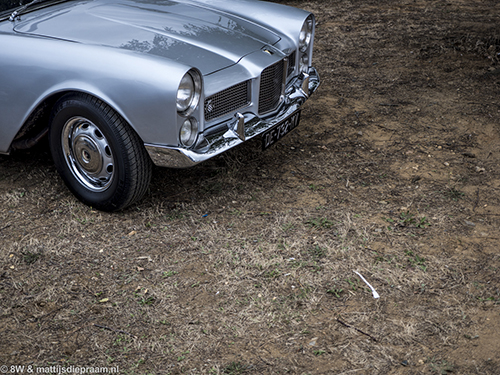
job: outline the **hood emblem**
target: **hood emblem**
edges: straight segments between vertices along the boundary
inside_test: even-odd
[[[265,47],[261,50],[264,50],[262,51],[268,54],[271,55],[275,54],[267,47]]]
[[[212,100],[213,99],[209,99],[206,103],[205,105],[206,109],[207,112],[210,113],[214,111],[214,106]]]

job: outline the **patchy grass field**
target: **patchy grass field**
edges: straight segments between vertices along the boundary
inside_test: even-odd
[[[500,4],[495,0],[314,1],[287,1],[316,13],[318,22],[315,61],[322,78],[322,86],[306,106],[300,127],[270,149],[261,153],[258,140],[188,171],[157,169],[148,196],[136,206],[115,215],[98,212],[77,202],[59,179],[45,147],[0,158],[0,365],[117,367],[122,374],[500,374],[500,64]],[[381,296],[378,300],[354,271],[359,271]]]

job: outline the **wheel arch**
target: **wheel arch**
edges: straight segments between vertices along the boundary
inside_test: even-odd
[[[13,140],[10,149],[12,151],[16,150],[29,149],[37,144],[46,137],[50,127],[50,119],[53,108],[59,99],[69,94],[83,94],[91,96],[101,101],[110,107],[126,121],[137,134],[137,132],[125,116],[109,98],[103,98],[104,95],[96,95],[96,93],[88,90],[72,88],[55,91],[46,96],[38,102],[23,123]]]

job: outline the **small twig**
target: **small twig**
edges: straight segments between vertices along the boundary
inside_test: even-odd
[[[269,366],[273,366],[273,364],[269,362],[268,362],[261,357],[259,356],[257,357],[264,363]]]
[[[500,240],[500,238],[499,237],[481,236],[471,236],[473,237],[469,237],[467,238],[474,239],[485,239],[496,240]]]
[[[8,228],[12,225],[9,224],[5,226],[1,228],[0,227],[0,231],[4,231],[3,230]]]
[[[476,192],[476,200],[473,207],[473,211],[475,211],[479,204],[479,187]]]
[[[359,329],[348,324],[344,322],[338,318],[336,318],[336,321],[348,328],[352,328],[359,332],[360,333],[365,335],[372,339],[373,341],[377,342],[377,339],[375,338],[371,335],[367,333],[366,333]]]
[[[118,333],[126,334],[135,338],[136,338],[136,336],[128,332],[121,330],[117,330],[109,327],[96,324],[93,324],[94,326],[99,328],[108,330],[113,332]]]
[[[82,329],[82,328],[90,326],[90,323],[89,325],[88,318],[85,322],[73,330],[68,333],[68,335],[71,335]]]
[[[448,333],[447,331],[442,328],[436,323],[433,322],[429,320],[425,320],[425,322],[426,322],[433,326],[439,330],[444,333]]]
[[[343,375],[359,371],[366,370],[365,368],[361,368],[359,369],[355,369],[346,371],[339,374],[337,375]]]
[[[61,310],[67,307],[67,305],[64,305],[60,307],[55,309],[44,315],[37,318],[36,319],[37,321],[41,321],[41,320],[46,318],[51,315],[56,313]]]

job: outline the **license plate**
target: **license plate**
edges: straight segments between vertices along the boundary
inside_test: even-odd
[[[300,115],[300,110],[277,125],[265,132],[262,136],[262,151],[268,148],[294,129],[299,125]]]

